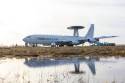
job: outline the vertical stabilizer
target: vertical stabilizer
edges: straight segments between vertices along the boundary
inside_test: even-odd
[[[94,24],[91,24],[90,28],[87,33],[85,37],[87,39],[93,39],[94,35]]]

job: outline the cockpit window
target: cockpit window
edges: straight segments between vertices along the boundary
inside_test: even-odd
[[[27,38],[30,38],[32,36],[27,36]]]

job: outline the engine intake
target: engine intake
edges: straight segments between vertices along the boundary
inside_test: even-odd
[[[88,39],[86,40],[90,43],[94,43],[99,41],[99,39],[94,39],[96,38],[92,39]]]

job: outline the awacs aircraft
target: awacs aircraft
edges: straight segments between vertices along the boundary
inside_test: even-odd
[[[76,36],[67,36],[53,35],[31,35],[24,38],[23,41],[25,42],[25,46],[29,46],[30,45],[34,47],[38,45],[39,44],[45,45],[58,46],[64,46],[65,45],[70,46],[82,44],[86,42],[93,43],[99,42],[100,39],[109,38],[116,37],[118,36],[108,36],[94,37],[94,24],[91,24],[90,28],[85,36],[86,37]]]

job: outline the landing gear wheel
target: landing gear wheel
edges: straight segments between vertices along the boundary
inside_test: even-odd
[[[28,43],[25,43],[25,46],[28,47]]]

